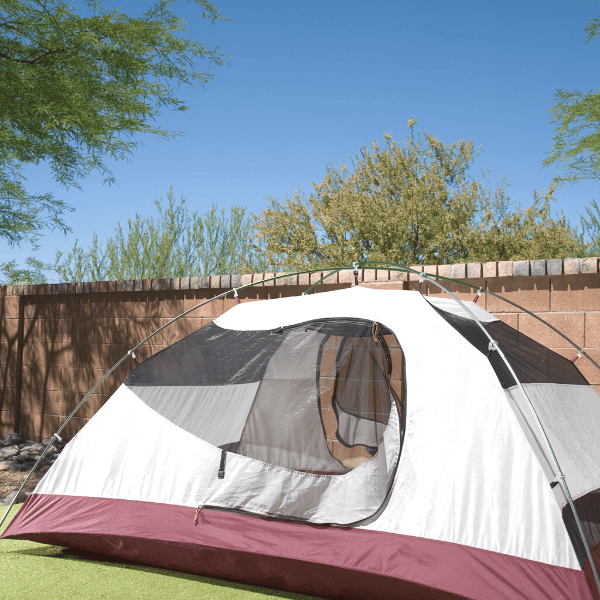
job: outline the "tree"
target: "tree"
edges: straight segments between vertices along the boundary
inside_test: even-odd
[[[183,112],[188,108],[173,90],[181,84],[203,85],[213,77],[208,71],[196,72],[196,61],[206,58],[213,65],[223,65],[223,53],[182,36],[186,22],[171,11],[174,0],[154,0],[140,16],[134,16],[103,8],[99,0],[86,0],[86,15],[75,14],[71,5],[61,0],[4,0],[0,7],[0,235],[11,244],[36,243],[45,228],[69,229],[63,216],[69,207],[51,194],[34,195],[27,192],[23,169],[25,165],[48,164],[56,181],[65,186],[80,187],[80,180],[97,170],[109,184],[115,181],[105,159],[125,160],[141,142],[143,135],[170,138],[179,134],[160,127],[155,121],[166,107]],[[202,16],[214,21],[223,17],[208,0],[193,0],[201,7]]]
[[[587,219],[586,216],[581,216],[581,222],[584,236],[589,240],[587,247],[586,255],[589,256],[596,257],[600,256],[600,207],[595,200],[590,200],[590,206],[586,207]]]
[[[77,240],[72,251],[67,254],[57,253],[54,268],[60,280],[66,282],[165,278],[264,271],[265,265],[249,241],[250,223],[244,208],[233,206],[228,218],[223,210],[219,211],[215,205],[203,215],[188,212],[183,196],[177,205],[170,190],[167,196],[168,206],[163,209],[162,198],[155,201],[159,218],[137,216],[132,220],[128,220],[127,232],[118,222],[115,235],[102,244],[95,233],[91,246],[86,249],[79,247]]]
[[[508,260],[562,256],[578,251],[578,237],[562,217],[555,221],[550,215],[551,190],[543,199],[538,195],[529,209],[522,211],[510,201],[503,184],[493,191],[491,186],[472,177],[469,173],[477,153],[471,140],[446,145],[430,134],[417,135],[414,130],[416,119],[409,120],[410,137],[400,145],[387,133],[383,147],[376,142],[351,157],[351,165],[344,164],[338,169],[330,165],[322,183],[313,183],[314,192],[307,197],[298,191],[284,202],[270,197],[268,207],[255,217],[255,233],[258,246],[263,247],[268,262],[293,267],[327,267],[351,263],[356,260],[381,260],[413,264],[434,264],[486,260]]]
[[[20,267],[15,260],[9,261],[4,263],[0,263],[0,272],[4,277],[4,281],[0,280],[0,285],[9,285],[18,284],[25,281],[29,284],[42,284],[47,282],[47,278],[45,272],[50,265],[45,264],[41,261],[33,257],[29,257],[26,261],[26,267]]]
[[[534,192],[532,204],[525,209],[513,204],[507,195],[504,185],[499,185],[491,199],[485,198],[482,203],[479,216],[474,222],[472,231],[469,236],[469,251],[466,259],[470,262],[483,262],[503,260],[516,260],[562,258],[570,256],[583,256],[586,246],[580,233],[570,225],[562,214],[557,218],[551,217],[551,204],[554,200],[553,194],[555,187],[551,185],[548,191]]]
[[[555,182],[559,184],[572,183],[585,179],[600,179],[600,91],[569,91],[558,89],[555,96],[555,104],[550,111],[552,114],[551,123],[555,125],[554,145],[550,154],[543,162],[543,166],[556,164],[563,169],[557,172]],[[600,35],[600,18],[591,18],[586,28],[587,43]]]

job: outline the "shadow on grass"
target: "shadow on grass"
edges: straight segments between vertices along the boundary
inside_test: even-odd
[[[161,568],[113,557],[77,549],[54,546],[43,546],[26,549],[9,551],[8,554],[14,554],[54,558],[61,560],[93,562],[99,565],[105,565],[137,571],[158,574],[165,576],[194,581],[226,588],[257,593],[278,598],[293,600],[319,600],[318,598],[285,591],[259,587],[232,581],[212,578],[200,575]]]

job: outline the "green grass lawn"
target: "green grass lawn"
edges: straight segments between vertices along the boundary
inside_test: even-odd
[[[0,600],[89,600],[103,599],[134,600],[158,599],[179,600],[251,600],[284,598],[285,599],[308,600],[313,597],[281,591],[272,590],[127,562],[117,562],[75,550],[18,540],[0,540]],[[21,505],[15,505],[1,530],[4,530]],[[0,507],[0,519],[6,508]]]

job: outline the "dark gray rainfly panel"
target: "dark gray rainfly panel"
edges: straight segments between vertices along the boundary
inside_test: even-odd
[[[531,383],[549,383],[579,385],[589,385],[587,381],[571,361],[563,357],[500,321],[481,324],[499,345],[516,374],[522,384]],[[444,311],[431,304],[432,308],[439,314],[467,340],[481,352],[489,356],[490,362],[504,389],[517,385],[506,365],[497,352],[488,353],[489,340],[477,323],[471,319],[454,315]]]
[[[232,331],[210,324],[148,359],[138,366],[124,383],[148,406],[183,429],[212,444],[225,450],[289,469],[319,473],[344,474],[372,457],[381,443],[390,413],[392,400],[389,383],[391,357],[383,336],[392,334],[387,328],[365,321],[353,319],[330,319],[267,331]]]
[[[142,362],[124,382],[128,386],[205,386],[243,384],[259,381],[264,374],[268,361],[284,339],[280,332],[268,331],[238,331],[223,329],[211,323]]]

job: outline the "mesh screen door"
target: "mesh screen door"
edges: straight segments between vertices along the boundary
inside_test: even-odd
[[[374,323],[341,320],[337,321],[315,322],[280,331],[281,343],[269,360],[245,425],[237,452],[268,463],[292,469],[318,473],[343,474],[355,468],[372,457],[378,449],[389,419],[392,397],[390,385],[391,358],[380,328],[374,328]]]
[[[404,414],[403,354],[393,333],[383,325],[359,319],[326,319],[268,331],[233,331],[210,324],[143,362],[125,382],[141,400],[175,424],[221,450],[224,464],[226,453],[248,461],[248,476],[252,468],[265,469],[270,465],[282,471],[293,473],[294,481],[305,476],[325,490],[333,480],[357,476],[378,480],[377,497],[385,497],[392,481],[402,445]],[[298,508],[275,510],[275,514],[293,514]],[[235,507],[243,507],[244,501],[236,491]],[[344,485],[358,487],[349,478]]]

